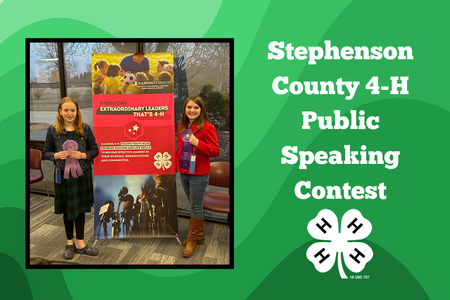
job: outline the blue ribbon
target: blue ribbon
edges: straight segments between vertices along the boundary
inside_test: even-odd
[[[179,161],[179,166],[180,168],[185,170],[189,170],[189,166],[192,153],[192,147],[190,143],[189,142],[189,137],[194,133],[191,129],[187,129],[182,132],[181,136],[183,143],[181,151],[181,153]]]

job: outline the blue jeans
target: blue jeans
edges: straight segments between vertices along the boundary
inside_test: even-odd
[[[210,174],[202,175],[192,175],[180,173],[181,182],[190,204],[191,214],[195,219],[203,219],[203,201],[207,185],[208,185],[209,181]]]

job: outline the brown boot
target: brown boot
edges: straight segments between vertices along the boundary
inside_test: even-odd
[[[188,236],[185,248],[183,252],[183,257],[188,257],[192,256],[194,251],[197,244],[198,235],[201,227],[202,219],[195,219],[195,218],[191,216]]]
[[[205,242],[204,228],[205,224],[205,215],[203,212],[203,218],[202,220],[200,229],[199,234],[197,240],[197,244],[204,244]],[[187,239],[186,239],[181,243],[184,245],[186,245],[187,241]]]

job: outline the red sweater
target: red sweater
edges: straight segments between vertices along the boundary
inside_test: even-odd
[[[193,154],[194,152],[196,156],[195,173],[189,173],[189,170],[184,170],[179,167],[179,160],[183,143],[182,139],[180,134],[177,134],[178,140],[178,148],[176,152],[176,159],[177,169],[179,172],[191,175],[202,175],[209,174],[211,169],[210,166],[210,162],[209,158],[218,156],[220,152],[216,131],[214,125],[206,121],[206,124],[196,133],[197,127],[195,123],[190,129],[194,132],[194,136],[199,140],[197,147],[191,145]],[[178,129],[180,128],[181,122],[178,127]]]

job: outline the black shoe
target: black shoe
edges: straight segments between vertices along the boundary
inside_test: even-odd
[[[79,249],[75,247],[74,252],[80,254],[85,254],[91,256],[96,256],[100,253],[99,252],[98,250],[87,245],[83,248]]]
[[[68,259],[72,259],[74,255],[74,245],[66,245],[65,251],[64,252],[63,257],[68,260]]]

